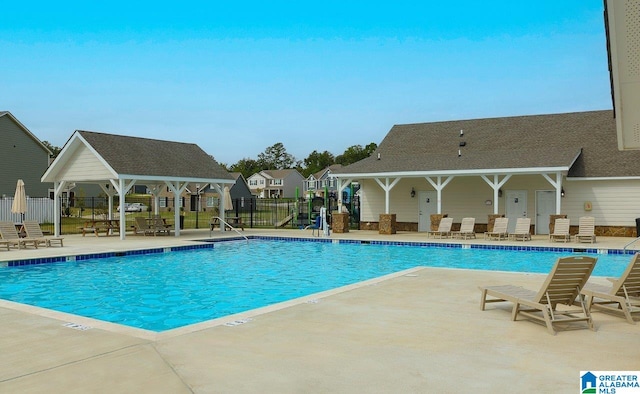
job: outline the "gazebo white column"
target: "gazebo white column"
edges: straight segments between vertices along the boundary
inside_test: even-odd
[[[58,182],[54,182],[54,234],[56,237],[60,237],[60,218],[61,214],[60,207],[60,197],[62,192],[67,185],[67,181],[62,181]]]
[[[121,240],[124,240],[126,235],[126,220],[124,204],[125,196],[126,194],[136,182],[136,179],[132,180],[128,185],[125,179],[110,179],[111,184],[115,187],[115,191],[119,196],[119,221],[120,229],[119,231]]]
[[[180,234],[180,225],[179,227],[180,219],[180,211],[179,202],[181,198],[181,194],[183,193],[187,186],[189,182],[171,181],[165,181],[165,183],[174,194],[174,202],[175,207],[174,212],[174,216],[175,230],[174,234],[177,238]]]
[[[352,183],[352,179],[351,178],[345,179],[337,178],[337,183],[338,189],[337,187],[338,197],[338,212],[342,212],[342,197],[344,189]],[[352,195],[351,198],[353,198]]]

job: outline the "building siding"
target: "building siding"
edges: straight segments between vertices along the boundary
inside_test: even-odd
[[[107,179],[113,176],[113,175],[97,157],[86,146],[82,145],[76,150],[67,163],[64,168],[60,171],[59,178],[80,182],[93,179],[98,179],[101,177]]]
[[[17,179],[22,179],[25,183],[26,193],[31,197],[48,197],[48,189],[53,185],[49,183],[44,183],[40,180],[48,165],[49,155],[38,142],[32,138],[8,116],[0,116],[0,196],[14,196]]]

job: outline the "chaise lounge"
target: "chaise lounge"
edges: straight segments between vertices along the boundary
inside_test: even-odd
[[[640,254],[636,253],[622,275],[619,279],[609,279],[613,282],[611,286],[601,285],[593,283],[587,283],[581,293],[587,296],[587,308],[591,309],[593,308],[600,309],[611,312],[622,312],[629,323],[635,324],[631,313],[640,312]]]
[[[442,218],[436,231],[432,231],[428,232],[428,236],[430,236],[435,237],[436,235],[440,238],[446,237],[450,237],[451,235],[451,230],[453,222],[453,218],[447,217],[443,217],[445,218]]]
[[[555,325],[585,321],[590,329],[594,330],[593,322],[588,308],[585,303],[585,297],[581,294],[581,290],[586,283],[594,268],[597,258],[582,256],[559,258],[538,292],[517,286],[507,285],[480,287],[481,293],[481,310],[485,310],[486,303],[505,302],[510,302],[514,304],[512,310],[512,320],[515,321],[520,314],[531,319],[545,323],[550,334],[555,335]],[[558,305],[572,306],[577,302],[582,308],[558,310]]]
[[[50,237],[44,236],[39,223],[36,221],[24,221],[23,226],[28,238],[34,239],[38,241],[38,243],[44,243],[48,247],[52,246],[52,243],[58,243],[62,248],[63,244],[63,237]]]

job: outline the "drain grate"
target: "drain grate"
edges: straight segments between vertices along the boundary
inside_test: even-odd
[[[228,327],[232,327],[244,324],[249,322],[253,320],[250,318],[245,318],[247,319],[242,319],[229,322],[225,323],[224,325]]]
[[[64,327],[71,328],[76,330],[83,331],[91,329],[92,327],[79,324],[75,323],[67,323],[63,324]]]

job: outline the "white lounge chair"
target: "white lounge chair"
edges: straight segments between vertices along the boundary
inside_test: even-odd
[[[579,228],[578,232],[575,236],[575,242],[588,242],[593,243],[596,241],[595,230],[595,217],[581,217],[579,220]]]
[[[474,230],[475,226],[475,218],[471,217],[463,218],[461,223],[460,230],[451,232],[452,237],[465,239],[470,238],[477,238]]]
[[[508,223],[509,219],[505,217],[500,217],[495,219],[494,224],[493,230],[485,233],[485,239],[498,239],[496,240],[508,239]]]
[[[551,241],[561,241],[565,242],[570,241],[570,232],[569,234],[570,226],[570,219],[559,218],[555,220],[554,229],[553,233],[549,235]]]
[[[515,240],[530,241],[531,239],[530,227],[531,223],[531,218],[518,218],[516,224],[514,231],[510,236],[511,239]]]
[[[438,230],[434,231],[430,231],[427,236],[434,236],[435,238],[436,234],[439,238],[447,237],[451,237],[451,229],[453,221],[453,218],[447,217],[445,217],[441,219],[441,220],[438,227]]]

